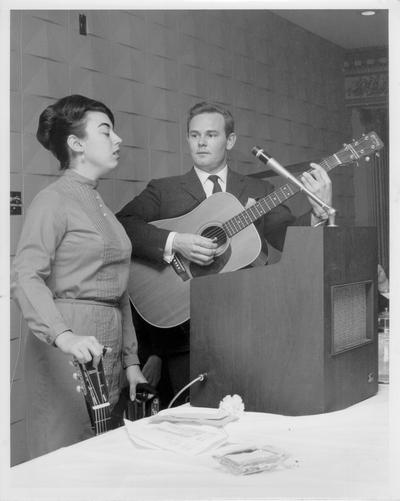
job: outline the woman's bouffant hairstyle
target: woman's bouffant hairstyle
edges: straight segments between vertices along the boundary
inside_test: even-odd
[[[70,155],[67,143],[68,136],[72,134],[80,138],[85,136],[86,117],[85,114],[90,111],[101,112],[106,114],[109,118],[114,126],[114,117],[110,109],[101,102],[79,95],[70,95],[59,100],[45,109],[40,115],[38,129],[36,135],[38,141],[58,159],[60,163],[60,169],[64,170],[69,167]]]
[[[189,128],[190,122],[195,116],[205,113],[217,113],[221,114],[224,118],[225,122],[225,133],[227,137],[234,132],[234,120],[232,115],[230,111],[222,106],[216,103],[208,102],[200,102],[193,106],[189,111],[187,119],[187,133],[189,132]]]

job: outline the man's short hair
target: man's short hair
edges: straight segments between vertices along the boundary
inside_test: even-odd
[[[189,133],[189,126],[190,122],[195,116],[206,113],[217,113],[221,114],[224,118],[225,124],[225,133],[227,137],[234,131],[234,119],[230,111],[222,106],[218,104],[212,102],[208,102],[204,101],[196,104],[189,110],[187,120],[187,133]]]

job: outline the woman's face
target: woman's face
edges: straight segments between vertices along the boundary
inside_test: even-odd
[[[79,140],[83,147],[84,159],[85,163],[93,166],[99,171],[99,175],[103,175],[116,167],[119,159],[119,147],[122,141],[120,137],[114,132],[112,123],[109,118],[105,113],[94,111],[89,111],[86,115],[86,120],[85,137]]]

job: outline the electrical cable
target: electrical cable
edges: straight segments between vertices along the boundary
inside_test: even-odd
[[[176,394],[170,402],[167,408],[170,408],[172,405],[183,392],[197,382],[201,382],[205,380],[207,377],[207,373],[202,373],[200,375],[185,386]]]

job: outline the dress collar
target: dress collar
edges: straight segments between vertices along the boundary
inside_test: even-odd
[[[68,168],[64,173],[63,175],[67,178],[74,181],[78,182],[78,183],[87,185],[92,187],[95,189],[98,185],[98,180],[93,180],[83,176],[74,170]]]

